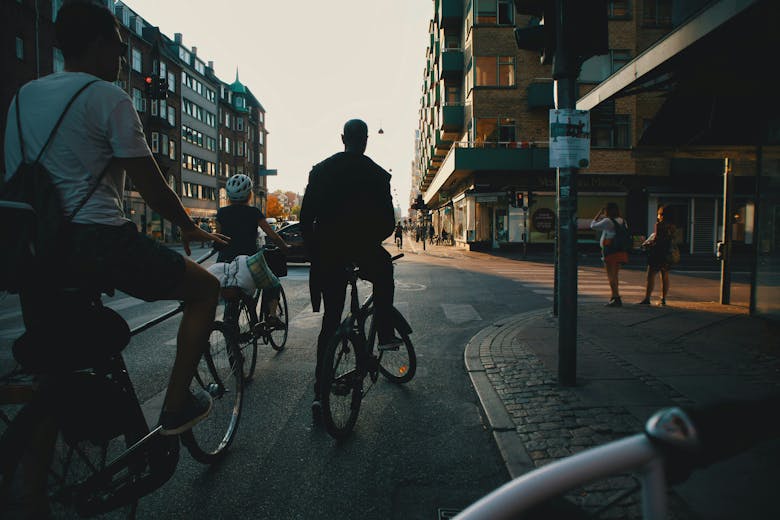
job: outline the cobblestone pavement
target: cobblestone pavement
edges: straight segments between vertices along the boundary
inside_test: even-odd
[[[596,304],[578,307],[578,385],[566,388],[557,383],[557,319],[548,311],[528,313],[500,321],[478,333],[467,346],[464,359],[498,446],[513,478],[550,462],[642,430],[645,420],[656,410],[665,406],[701,404],[731,398],[756,397],[771,391],[780,391],[780,358],[777,347],[779,325],[749,316],[744,308],[707,303],[679,302],[663,308],[634,305],[612,310]],[[632,477],[616,477],[573,492],[568,498],[593,511],[616,495],[636,485]],[[706,518],[713,505],[692,502],[672,492],[670,496],[670,518]],[[599,518],[640,518],[636,494]],[[730,508],[736,511],[743,506],[725,504],[722,518],[730,518]],[[763,515],[758,504],[759,515],[741,518],[777,518]]]

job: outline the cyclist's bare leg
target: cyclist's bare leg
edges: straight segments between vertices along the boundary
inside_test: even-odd
[[[206,349],[215,316],[220,286],[218,280],[201,266],[185,257],[185,272],[181,282],[170,298],[182,300],[185,305],[177,337],[177,351],[164,403],[166,410],[177,411],[185,404],[191,382],[202,354]]]

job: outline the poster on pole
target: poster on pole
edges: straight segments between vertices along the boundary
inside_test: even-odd
[[[589,111],[569,109],[550,109],[549,168],[584,168],[589,166],[590,138],[590,128]]]

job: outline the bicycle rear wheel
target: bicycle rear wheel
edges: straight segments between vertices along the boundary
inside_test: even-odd
[[[397,350],[392,350],[377,352],[377,335],[374,320],[373,309],[372,313],[369,317],[370,322],[368,340],[370,350],[377,354],[379,361],[379,370],[385,378],[394,383],[399,384],[405,383],[411,380],[414,376],[416,372],[416,354],[412,343],[408,334],[400,330],[399,325],[394,328],[396,334],[403,340],[404,344]]]
[[[278,317],[283,324],[283,328],[274,328],[269,331],[269,336],[270,342],[273,348],[278,351],[283,350],[286,344],[288,333],[289,319],[286,295],[282,286],[280,286],[279,289]]]
[[[181,436],[183,442],[196,460],[205,464],[212,464],[220,459],[234,439],[240,417],[243,398],[243,377],[240,358],[235,341],[230,334],[226,333],[223,322],[218,321],[214,323],[209,342],[209,350],[203,354],[191,386],[207,391],[213,399],[213,406],[210,415]]]
[[[54,417],[47,412],[44,407],[28,406],[22,409],[2,438],[3,463],[0,490],[0,509],[13,517],[30,517],[75,518],[113,510],[121,510],[125,516],[132,517],[137,506],[138,496],[127,494],[120,496],[114,494],[123,484],[130,484],[146,470],[143,462],[123,469],[93,493],[86,493],[80,485],[105,468],[107,464],[122,453],[138,436],[120,436],[109,439],[77,439],[63,433]],[[42,448],[50,449],[50,460],[40,453]]]
[[[242,296],[238,304],[238,345],[241,351],[243,359],[242,366],[242,374],[245,382],[251,380],[254,374],[257,360],[258,340],[255,331],[258,321],[253,300],[247,296]]]
[[[357,361],[357,347],[350,336],[340,332],[330,343],[325,353],[321,368],[323,372],[320,376],[322,406],[323,410],[323,422],[329,434],[338,440],[347,436],[353,429],[358,416],[362,398],[362,385],[363,381]]]

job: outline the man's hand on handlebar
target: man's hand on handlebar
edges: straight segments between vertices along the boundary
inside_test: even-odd
[[[193,227],[186,230],[182,229],[182,243],[185,253],[189,256],[191,255],[190,242],[208,242],[213,241],[215,247],[228,245],[230,237],[217,233],[211,233],[201,229],[198,227]]]

